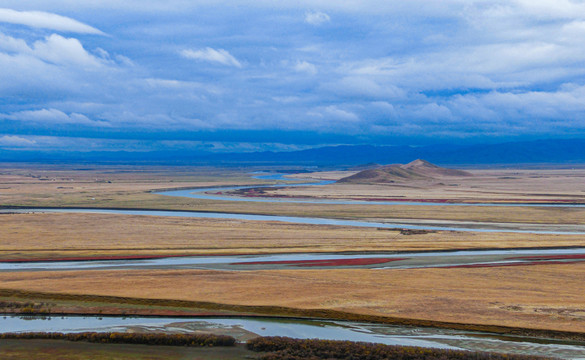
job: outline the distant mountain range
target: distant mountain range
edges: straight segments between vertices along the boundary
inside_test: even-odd
[[[440,165],[486,165],[509,164],[585,164],[585,139],[565,139],[509,142],[496,144],[459,145],[447,144],[415,147],[411,146],[347,145],[322,147],[290,152],[216,153],[196,151],[163,151],[141,152],[117,151],[87,152],[0,150],[0,162],[7,162],[82,163],[87,162],[92,163],[194,165],[218,165],[235,166],[244,165],[271,166],[276,165],[356,167],[361,165],[365,168],[374,163],[381,164],[405,163],[421,158]]]

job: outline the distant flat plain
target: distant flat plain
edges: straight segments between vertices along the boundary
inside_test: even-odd
[[[314,270],[237,272],[194,270],[167,270],[71,271],[0,274],[0,288],[77,295],[110,295],[124,297],[189,300],[236,305],[279,306],[301,309],[327,309],[359,314],[490,325],[497,325],[585,332],[585,286],[581,276],[584,264],[502,268],[395,270]],[[265,222],[92,214],[47,214],[0,214],[1,239],[0,259],[31,259],[73,256],[130,255],[187,255],[305,252],[394,251],[496,248],[585,246],[583,236],[456,232],[444,231],[406,235],[397,230],[359,229],[346,227],[289,224]],[[249,172],[257,169],[230,169],[167,167],[59,166],[19,164],[3,164],[0,168],[0,206],[135,208],[190,210],[325,217],[348,219],[430,219],[572,224],[585,224],[585,208],[493,207],[341,205],[278,203],[254,203],[175,198],[154,194],[152,190],[267,183],[250,177]],[[585,170],[501,170],[473,170],[474,178],[448,178],[435,181],[418,181],[399,184],[340,184],[272,190],[269,194],[326,198],[408,198],[426,200],[444,199],[467,202],[504,201],[530,202],[559,201],[583,202],[585,195]],[[331,172],[297,176],[334,178]],[[347,174],[335,173],[337,178]]]

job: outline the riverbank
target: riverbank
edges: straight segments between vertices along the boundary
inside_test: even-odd
[[[70,315],[83,316],[115,317],[119,316],[130,317],[149,317],[177,319],[197,317],[204,318],[209,317],[258,318],[334,320],[377,324],[471,331],[536,338],[585,342],[585,332],[554,330],[543,328],[532,328],[486,324],[441,321],[354,313],[329,309],[302,309],[279,306],[240,305],[199,301],[122,297],[114,296],[71,294],[0,289],[0,313],[27,316],[66,316]]]

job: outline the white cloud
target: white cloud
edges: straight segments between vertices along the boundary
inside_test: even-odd
[[[0,8],[0,22],[16,24],[39,28],[78,33],[90,34],[105,35],[103,32],[93,27],[73,19],[63,16],[51,13],[38,11],[18,11],[4,8]]]
[[[50,108],[52,109],[30,110],[16,112],[9,114],[0,114],[0,118],[6,119],[39,123],[50,125],[57,124],[74,124],[79,125],[102,126],[108,126],[109,123],[101,121],[93,121],[83,114],[75,113],[67,114],[59,110]]]
[[[368,131],[373,135],[377,126],[397,134],[439,134],[455,128],[468,134],[505,133],[507,129],[521,129],[528,134],[536,121],[552,124],[571,120],[577,137],[585,134],[585,126],[575,121],[585,118],[585,97],[561,85],[572,82],[577,89],[585,85],[585,2],[572,0],[423,0],[401,1],[367,0],[360,2],[326,0],[291,2],[279,4],[263,0],[242,7],[243,0],[192,1],[170,0],[163,5],[153,0],[121,2],[111,0],[78,2],[67,0],[4,0],[1,6],[24,10],[40,10],[86,20],[112,34],[112,37],[78,36],[0,24],[6,35],[0,34],[0,97],[5,100],[2,111],[14,120],[3,119],[34,133],[35,129],[68,131],[78,123],[89,125],[101,119],[122,132],[139,134],[139,129],[193,129],[316,130],[321,134],[332,132],[353,136]],[[102,130],[98,127],[83,126],[93,136]],[[125,18],[129,26],[118,26],[116,18]],[[551,136],[559,133],[550,125]],[[84,107],[73,104],[98,104]]]
[[[109,60],[95,57],[86,51],[78,39],[72,38],[66,38],[57,34],[53,34],[44,38],[43,40],[37,40],[30,46],[22,39],[14,38],[0,33],[0,51],[33,57],[49,63],[61,65],[75,65],[87,67],[99,67]]]
[[[144,80],[147,85],[152,88],[161,88],[181,90],[196,90],[203,91],[214,94],[220,94],[221,90],[216,86],[205,83],[190,81],[184,81],[172,79],[148,78]]]
[[[57,64],[73,64],[85,66],[90,66],[94,67],[101,66],[102,62],[87,52],[78,39],[72,38],[65,38],[57,34],[53,34],[42,40],[36,41],[33,45],[31,54],[45,61]]]
[[[295,71],[299,72],[303,72],[308,74],[313,75],[317,74],[317,69],[315,65],[311,63],[304,61],[297,61],[295,65],[293,67]]]
[[[359,116],[353,112],[339,108],[340,107],[333,105],[321,107],[308,112],[308,115],[314,117],[327,119],[332,120],[350,122],[355,122],[359,121]]]
[[[0,50],[12,53],[30,52],[31,50],[27,44],[23,39],[19,39],[8,36],[0,32]]]
[[[310,11],[305,14],[305,22],[309,23],[309,24],[318,26],[330,21],[330,16],[327,14],[323,12],[317,11]]]
[[[189,49],[183,50],[179,53],[185,58],[198,60],[219,63],[223,65],[236,67],[241,68],[242,64],[233,56],[227,51],[223,49],[215,49],[208,47],[203,49],[193,50]]]
[[[358,96],[363,97],[368,97],[374,99],[382,98],[389,99],[405,98],[405,91],[404,91],[391,83],[384,83],[384,79],[382,79],[382,85],[372,76],[346,76],[334,82],[324,84],[323,89],[330,91],[338,95],[345,96],[354,97]]]
[[[10,135],[7,135],[0,137],[0,146],[11,147],[23,147],[32,146],[36,144],[36,141],[27,139],[27,138],[16,136]]]
[[[582,1],[564,0],[515,0],[514,2],[523,13],[534,17],[537,19],[569,19],[582,16],[585,12],[585,5]]]

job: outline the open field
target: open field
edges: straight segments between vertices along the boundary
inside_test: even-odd
[[[445,231],[406,235],[396,230],[320,225],[302,225],[273,222],[263,222],[211,219],[198,219],[125,215],[36,213],[32,214],[0,214],[0,226],[3,236],[0,246],[0,259],[27,259],[81,256],[184,255],[315,252],[404,251],[498,248],[545,247],[585,246],[585,237],[578,235],[560,235],[460,232]]]
[[[294,270],[233,272],[193,270],[116,271],[5,273],[0,274],[0,287],[4,289],[16,289],[67,294],[110,295],[123,297],[196,301],[227,304],[235,304],[258,307],[257,312],[267,314],[260,308],[267,307],[272,316],[286,312],[278,306],[297,309],[308,316],[317,316],[319,308],[361,315],[488,325],[498,325],[527,328],[585,332],[585,302],[582,295],[585,291],[582,279],[585,263],[567,265],[553,265],[505,268],[396,270],[386,271],[356,270]]]
[[[497,169],[495,170],[467,170],[474,176],[464,176],[460,177],[450,176],[436,178],[414,179],[407,179],[391,183],[377,184],[353,184],[341,183],[318,187],[309,187],[269,190],[269,194],[299,197],[305,196],[321,198],[347,198],[360,199],[385,198],[402,199],[447,199],[464,202],[482,201],[499,202],[585,202],[585,170],[581,169],[529,170],[509,169]],[[289,178],[305,178],[337,180],[357,173],[354,171],[337,171],[290,175]]]
[[[585,333],[585,289],[582,279],[585,264],[576,264],[496,268],[425,269],[409,270],[272,270],[239,272],[202,270],[127,270],[0,273],[0,288],[66,294],[83,295],[51,306],[47,311],[68,312],[135,313],[172,315],[230,313],[327,317],[359,319],[396,319],[544,329]],[[79,256],[187,255],[309,252],[412,251],[461,249],[585,246],[585,238],[577,235],[543,235],[441,231],[407,235],[395,230],[245,221],[121,215],[39,213],[39,214],[0,214],[0,259],[37,259]],[[150,193],[156,189],[263,183],[249,178],[248,170],[106,168],[89,170],[61,169],[50,167],[33,170],[28,167],[3,168],[0,172],[0,206],[138,208],[187,210],[380,220],[397,219],[429,219],[562,224],[585,224],[585,208],[575,208],[343,205],[217,201],[169,197]],[[293,195],[353,198],[398,196],[465,201],[498,201],[504,199],[536,199],[582,201],[583,174],[555,172],[536,177],[532,171],[514,175],[503,172],[492,173],[457,186],[427,184],[427,188],[353,184],[279,190]],[[162,300],[121,305],[94,302],[97,295]],[[173,303],[173,299],[200,302],[195,307]],[[11,296],[3,296],[2,301],[12,301]]]
[[[249,178],[249,169],[238,170],[187,168],[140,169],[132,168],[101,168],[81,171],[72,169],[58,171],[51,167],[47,170],[34,170],[28,167],[15,169],[3,168],[0,172],[0,206],[125,208],[164,209],[264,214],[274,214],[289,216],[324,217],[346,219],[432,219],[530,223],[585,224],[585,208],[524,208],[492,207],[414,206],[297,204],[293,203],[265,203],[218,201],[172,197],[154,194],[149,191],[160,189],[220,186],[231,184],[259,184],[267,182]],[[408,188],[387,186],[354,184],[348,185],[333,184],[326,186],[305,187],[277,191],[290,191],[302,196],[304,190],[310,195],[346,198],[380,197],[382,192],[396,196],[432,197],[437,190],[441,198],[459,199],[451,191],[452,187],[429,188],[433,195],[419,186],[410,189],[413,194],[407,195]],[[560,183],[576,189],[570,197],[565,197],[561,191],[551,197],[575,201],[583,201],[578,195],[583,187],[582,170],[576,171],[575,176],[566,175],[547,179],[551,184]],[[474,189],[466,194],[466,199],[495,200],[500,196],[511,199],[511,194],[494,194],[488,199],[482,198],[481,189]],[[516,187],[516,192],[526,191],[523,183],[514,184],[515,180],[498,179]]]

